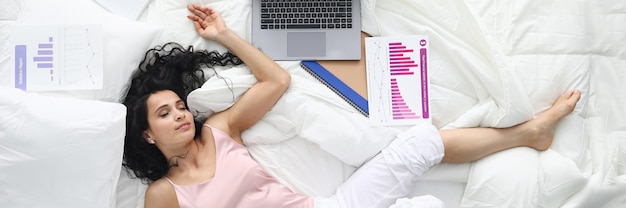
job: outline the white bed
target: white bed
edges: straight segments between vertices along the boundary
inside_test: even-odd
[[[362,0],[363,31],[375,36],[429,34],[433,123],[441,129],[478,126],[506,127],[520,123],[541,113],[562,93],[573,88],[582,90],[583,96],[574,112],[560,123],[552,148],[542,153],[527,148],[517,148],[497,153],[471,164],[440,164],[421,178],[411,196],[430,194],[443,200],[448,207],[619,207],[626,204],[626,104],[626,23],[626,2],[619,0],[542,1],[538,0],[435,1],[417,0]],[[125,109],[120,103],[125,92],[129,77],[148,48],[171,41],[204,49],[224,51],[224,47],[199,39],[186,17],[186,4],[193,3],[211,6],[220,11],[229,27],[245,38],[250,39],[250,0],[153,0],[137,21],[110,14],[90,0],[1,0],[0,21],[0,204],[10,207],[143,207],[143,195],[146,185],[128,176],[121,168]],[[317,196],[328,196],[361,164],[385,146],[401,128],[370,128],[367,119],[307,73],[295,62],[279,62],[292,76],[292,85],[273,110],[243,135],[250,152],[267,170],[295,191]],[[104,86],[102,90],[27,93],[14,89],[12,47],[8,42],[12,26],[21,24],[100,24],[103,29]],[[222,81],[209,81],[189,97],[190,107],[200,110],[220,110],[232,102],[232,96]],[[254,80],[244,66],[227,69],[219,68],[219,73],[233,81],[236,94],[243,92]]]

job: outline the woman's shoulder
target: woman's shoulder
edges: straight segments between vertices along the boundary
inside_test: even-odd
[[[173,185],[164,177],[163,177],[151,183],[148,187],[146,191],[146,195],[149,194],[160,194],[170,192],[175,193]]]
[[[225,112],[218,112],[208,118],[204,121],[203,126],[208,126],[211,128],[216,128],[222,131],[227,132],[231,129],[229,127],[228,114]]]
[[[236,141],[237,142],[243,145],[243,143],[240,137],[241,133],[235,129],[230,127],[232,126],[229,124],[228,115],[223,112],[219,112],[221,113],[217,113],[210,117],[205,121],[203,125],[207,125],[211,128],[205,128],[210,131],[212,136],[212,129],[216,129],[217,131],[225,134]],[[204,138],[206,135],[204,132],[202,135]]]
[[[149,204],[157,204],[162,205],[173,204],[178,205],[177,201],[176,194],[175,190],[172,184],[168,182],[166,178],[162,178],[157,180],[150,184],[146,190],[145,195],[145,201],[146,205]]]

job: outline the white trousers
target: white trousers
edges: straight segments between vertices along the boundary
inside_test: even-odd
[[[395,208],[414,207],[443,207],[443,202],[433,196],[426,196],[411,198],[405,198],[412,189],[418,177],[442,160],[444,153],[444,147],[438,131],[435,127],[429,124],[419,124],[399,134],[395,140],[387,147],[361,167],[339,187],[335,195],[327,198],[315,198],[315,204],[316,208],[387,208],[391,206]]]

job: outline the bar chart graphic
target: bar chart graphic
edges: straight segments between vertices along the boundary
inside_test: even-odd
[[[392,116],[394,120],[413,119],[419,119],[421,117],[415,113],[407,103],[399,86],[397,76],[410,76],[414,75],[414,68],[419,67],[410,56],[410,54],[414,53],[414,50],[408,48],[401,42],[391,42],[389,45],[389,61],[390,77],[391,94]]]
[[[379,37],[366,39],[366,60],[368,83],[368,98],[370,109],[370,122],[375,125],[413,125],[420,121],[426,120],[430,122],[428,88],[427,51],[428,53],[427,36],[407,36],[405,37]]]
[[[37,52],[36,56],[34,56],[32,61],[36,63],[36,65],[37,69],[44,70],[49,70],[50,82],[54,81],[54,67],[53,69],[54,63],[54,47],[53,49],[54,43],[54,38],[49,36],[47,42],[39,43],[37,45]]]
[[[392,77],[391,82],[391,96],[392,116],[394,120],[413,119],[420,119],[421,117],[414,112],[413,111],[409,106],[403,96],[400,90],[396,79]]]
[[[15,28],[10,40],[14,47],[15,79],[15,88],[31,91],[67,90],[82,89],[101,89],[103,77],[102,36],[100,26],[92,25],[64,26],[41,25],[37,26],[28,25]]]
[[[389,62],[390,72],[392,76],[401,75],[414,75],[414,72],[409,69],[414,68],[418,66],[413,59],[405,54],[410,54],[415,51],[412,49],[407,49],[407,47],[400,42],[393,42],[389,44]]]

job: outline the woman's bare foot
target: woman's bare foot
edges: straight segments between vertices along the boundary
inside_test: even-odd
[[[553,140],[557,124],[566,116],[573,111],[581,96],[581,92],[578,90],[572,90],[566,93],[565,93],[558,98],[551,107],[536,118],[529,121],[521,125],[528,127],[529,128],[522,128],[528,130],[528,146],[541,151],[547,150],[550,146]]]

